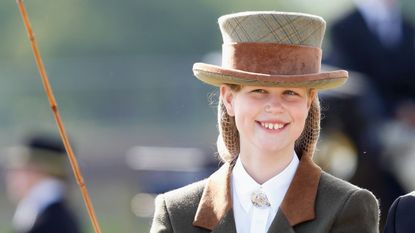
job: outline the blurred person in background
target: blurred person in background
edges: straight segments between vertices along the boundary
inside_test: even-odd
[[[340,121],[347,117],[349,124],[342,128],[353,140],[356,145],[358,153],[361,154],[356,172],[350,181],[355,184],[372,190],[380,200],[381,213],[381,228],[385,222],[388,208],[397,197],[415,188],[413,167],[415,166],[415,149],[413,145],[415,138],[415,31],[413,25],[402,15],[400,4],[397,0],[355,0],[356,7],[350,12],[332,24],[331,32],[332,51],[326,62],[332,65],[339,66],[359,73],[364,76],[352,77],[364,85],[358,96],[347,102],[343,107],[349,113],[339,116]]]
[[[288,232],[348,232],[371,233],[378,232],[378,205],[376,199],[370,191],[354,186],[323,171],[314,163],[313,158],[320,131],[320,108],[318,94],[320,90],[335,88],[345,83],[349,73],[342,70],[327,72],[320,72],[321,58],[321,46],[325,29],[325,22],[321,17],[298,13],[266,11],[268,12],[243,12],[223,16],[218,19],[223,39],[222,52],[222,67],[204,63],[194,63],[193,72],[198,79],[208,84],[219,87],[218,120],[219,134],[217,146],[223,166],[207,179],[160,195],[156,199],[156,204],[151,233],[210,232],[243,233]]]
[[[65,197],[68,175],[68,163],[63,145],[58,138],[44,135],[35,135],[25,139],[24,144],[6,149],[6,186],[9,198],[17,204],[12,223],[13,227],[15,233],[79,233],[80,229],[77,220],[65,201]]]
[[[389,211],[386,224],[384,233],[413,233],[415,230],[415,191],[411,192],[411,193],[401,196],[395,200]]]
[[[415,98],[415,31],[413,26],[401,13],[398,0],[355,0],[356,8],[351,12],[333,24],[331,31],[331,38],[333,49],[329,62],[361,73],[367,76],[368,80],[368,84],[376,93],[380,103],[379,114],[384,117],[389,118],[398,118],[403,119],[408,117],[411,112],[407,112],[402,109],[413,109]]]

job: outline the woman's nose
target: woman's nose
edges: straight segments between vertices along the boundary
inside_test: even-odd
[[[266,103],[265,108],[265,112],[270,113],[281,113],[283,110],[283,106],[282,101],[278,98],[276,97],[271,99]]]

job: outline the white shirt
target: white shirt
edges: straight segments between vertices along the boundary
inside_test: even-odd
[[[20,201],[16,209],[13,219],[13,225],[15,229],[19,232],[25,232],[33,227],[37,217],[43,210],[51,204],[61,199],[63,195],[65,188],[64,184],[60,181],[56,179],[49,178],[43,181],[42,181],[35,186],[25,198]]]
[[[256,182],[246,171],[239,157],[232,171],[232,185],[233,205],[233,209],[236,227],[238,233],[266,233],[276,215],[282,201],[296,172],[299,162],[298,156],[294,153],[293,158],[288,166],[281,172],[261,185]],[[251,201],[252,192],[261,189],[266,195],[271,205],[270,207],[262,208],[254,207]]]

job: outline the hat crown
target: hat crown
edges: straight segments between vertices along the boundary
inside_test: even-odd
[[[326,22],[322,18],[318,16],[300,13],[293,13],[270,11],[266,12],[244,12],[222,16],[218,20],[223,39],[224,44],[239,43],[247,42],[272,43],[291,45],[300,45],[321,48],[322,41],[324,36]]]

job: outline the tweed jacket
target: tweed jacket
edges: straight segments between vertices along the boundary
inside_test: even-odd
[[[355,233],[379,233],[378,219],[379,215],[378,203],[372,193],[325,173],[314,163],[310,157],[302,156],[299,166],[280,207],[267,233],[326,233],[330,232]],[[159,195],[156,199],[155,213],[150,233],[231,233],[236,232],[232,206],[231,178],[232,166],[226,163],[217,171],[205,180]]]

